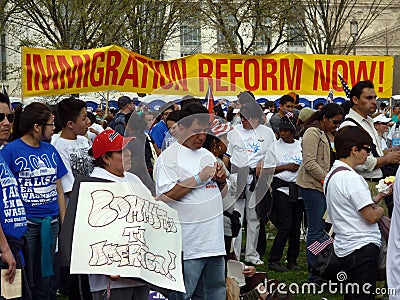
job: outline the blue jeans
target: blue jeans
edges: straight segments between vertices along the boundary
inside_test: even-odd
[[[27,239],[29,247],[31,261],[33,269],[34,288],[32,288],[32,295],[33,299],[38,300],[50,299],[50,279],[53,277],[46,277],[42,278],[41,271],[41,240],[40,236],[41,224],[34,224],[28,223],[27,231],[25,235]],[[51,248],[51,254],[52,262],[54,257],[56,244],[56,240],[58,235],[59,229],[59,223],[60,222],[56,221],[51,224],[52,241]]]
[[[170,293],[168,299],[171,300],[203,300],[226,299],[225,270],[224,256],[217,256],[213,257],[207,257],[195,259],[183,260],[183,274],[186,293],[174,292],[176,291]]]
[[[299,187],[299,191],[303,199],[307,218],[307,224],[308,228],[306,242],[306,248],[315,241],[322,242],[329,238],[325,232],[325,223],[323,219],[326,209],[326,200],[324,194],[321,192],[316,190]],[[311,253],[310,251],[306,250],[306,254],[309,274],[310,274],[309,279],[310,282],[316,282],[321,281],[321,278],[311,275],[311,268],[315,265],[316,261],[316,256]]]

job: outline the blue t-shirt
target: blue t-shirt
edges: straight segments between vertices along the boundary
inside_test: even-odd
[[[26,216],[24,206],[19,193],[18,184],[16,180],[8,166],[3,159],[0,152],[0,184],[1,188],[0,199],[0,218],[1,226],[5,235],[12,236],[19,239],[25,234],[27,227]]]
[[[20,195],[23,201],[27,217],[30,218],[56,217],[59,213],[58,200],[58,196],[56,188],[56,180],[67,174],[67,170],[59,154],[53,145],[46,142],[41,142],[39,147],[33,147],[25,144],[20,138],[4,146],[2,153],[5,161],[9,166],[11,170],[18,182]]]
[[[155,125],[152,129],[150,133],[150,135],[155,142],[157,146],[157,147],[161,149],[164,138],[168,131],[168,127],[166,123],[162,120],[156,124]]]

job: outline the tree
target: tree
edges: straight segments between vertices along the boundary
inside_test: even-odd
[[[123,12],[128,1],[126,0],[113,1],[105,0],[10,0],[20,9],[19,13],[13,16],[12,21],[18,28],[28,28],[44,39],[42,46],[60,49],[82,49],[93,48],[108,45],[119,40],[122,33],[121,29],[124,24]],[[25,43],[30,44],[35,43],[35,41],[28,38]]]
[[[245,54],[250,54],[254,53],[261,54],[272,53],[288,41],[286,33],[286,29],[296,13],[291,9],[299,0],[258,0],[241,0],[237,1],[223,0],[208,0],[203,2],[202,11],[204,18],[212,29],[217,30],[217,40],[216,51]]]
[[[345,40],[341,39],[344,26],[349,26],[351,18],[358,20],[358,34],[354,42],[358,40],[375,19],[387,8],[388,4],[386,0],[371,0],[367,1],[355,0],[303,0],[297,9],[299,13],[295,25],[298,30],[303,33],[303,38],[305,42],[310,48],[313,53],[324,54],[349,54],[353,46],[353,42],[350,35],[346,36]]]
[[[145,56],[156,59],[162,58],[162,50],[167,43],[179,35],[179,25],[182,19],[188,18],[194,12],[189,8],[194,4],[176,0],[136,0],[128,3],[125,9],[126,14],[125,16],[126,22],[124,43],[129,48]]]
[[[16,8],[15,4],[11,3],[11,1],[9,0],[0,0],[0,33],[2,33],[6,31],[6,27],[9,20],[11,16],[15,13],[16,9]]]

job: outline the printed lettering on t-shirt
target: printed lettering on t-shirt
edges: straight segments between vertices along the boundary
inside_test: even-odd
[[[206,184],[206,189],[214,188],[218,188],[217,184],[214,182],[210,182]]]
[[[35,155],[30,155],[27,157],[19,157],[14,161],[19,170],[18,177],[18,181],[21,187],[20,191],[23,201],[28,202],[33,206],[46,204],[50,202],[57,201],[56,181],[57,179],[57,169],[54,154],[50,160],[47,154],[43,154],[39,156]]]
[[[22,227],[26,226],[26,217],[24,208],[23,203],[20,199],[18,188],[18,184],[15,178],[9,169],[4,162],[0,162],[0,182],[2,189],[2,211],[4,215],[4,220],[3,229],[7,235],[9,226],[15,228]]]
[[[283,160],[283,161],[288,162],[293,162],[297,164],[301,164],[302,161],[302,157],[297,155],[296,154],[294,151],[289,151],[282,156]]]
[[[92,158],[87,154],[88,149],[84,148],[78,148],[73,150],[70,154],[70,160],[72,172],[74,176],[79,175],[85,176],[89,176],[90,174],[93,170]]]
[[[243,141],[243,146],[238,146],[238,151],[245,153],[252,153],[256,154],[261,152],[261,146],[259,142],[257,141],[256,143],[251,137],[246,140]]]

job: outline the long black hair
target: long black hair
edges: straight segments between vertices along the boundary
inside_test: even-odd
[[[342,115],[343,117],[344,113],[343,110],[341,106],[335,103],[330,103],[326,105],[319,111],[317,110],[305,123],[304,127],[307,128],[309,124],[310,124],[316,121],[322,121],[324,116],[327,118],[332,118],[338,115]]]
[[[32,131],[35,124],[42,125],[47,124],[52,114],[51,110],[46,104],[38,102],[33,102],[26,106],[20,105],[16,108],[15,113],[15,117],[13,125],[13,131],[12,135],[11,140],[15,140]]]

